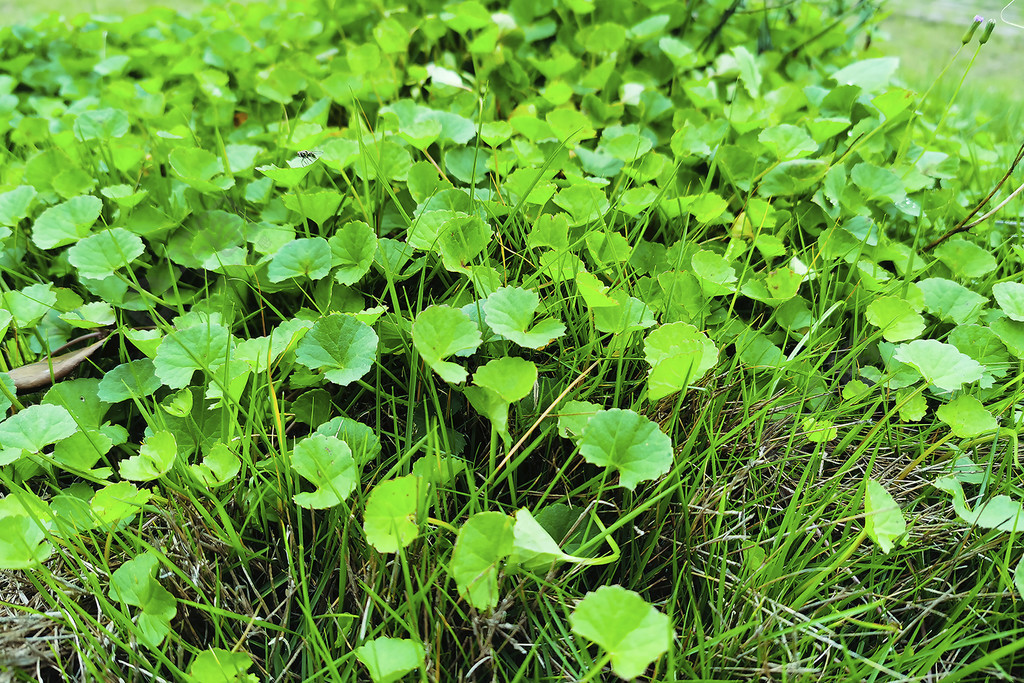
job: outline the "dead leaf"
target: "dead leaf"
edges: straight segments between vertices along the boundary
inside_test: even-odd
[[[17,392],[39,389],[65,377],[96,351],[106,341],[105,337],[99,341],[85,348],[54,357],[48,363],[46,359],[10,370],[7,374],[13,379]],[[50,367],[52,362],[53,375],[51,378]]]

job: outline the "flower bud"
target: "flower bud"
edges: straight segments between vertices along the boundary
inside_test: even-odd
[[[995,26],[995,22],[993,20],[989,20],[987,23],[983,32],[979,39],[979,43],[983,45],[988,41],[993,31]]]
[[[984,20],[980,15],[976,15],[971,24],[961,39],[963,45],[968,44],[973,37],[975,33]]]

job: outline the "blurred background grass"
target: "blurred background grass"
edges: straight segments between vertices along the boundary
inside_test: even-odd
[[[977,39],[963,49],[940,80],[936,81],[961,44],[961,37],[975,15],[996,21],[996,28],[990,40],[978,54],[965,81],[952,113],[983,123],[990,123],[1007,133],[1018,131],[1024,118],[1024,85],[1021,80],[1024,66],[1024,0],[1012,0],[1007,7],[1005,0],[885,0],[880,11],[886,16],[873,38],[872,47],[876,54],[896,56],[901,60],[900,76],[908,87],[922,93],[935,83],[929,102],[941,105],[950,101],[977,47]],[[141,12],[148,6],[169,5],[186,13],[203,7],[204,0],[37,0],[0,0],[0,9],[5,23],[25,22],[54,11],[72,15],[84,12],[119,15]],[[762,0],[749,0],[748,5],[756,8]]]
[[[996,28],[990,40],[978,54],[964,87],[971,92],[988,94],[1018,102],[1024,100],[1021,76],[1024,71],[1024,3],[1011,3],[1003,12],[1003,0],[973,0],[968,2],[948,0],[887,0],[884,10],[890,14],[881,24],[883,42],[878,46],[882,51],[901,58],[901,75],[914,90],[924,91],[940,73],[961,45],[961,37],[975,16],[996,20]],[[943,80],[959,80],[977,47],[977,37],[961,53]]]

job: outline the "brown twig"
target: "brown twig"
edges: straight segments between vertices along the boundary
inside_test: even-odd
[[[1016,190],[1003,202],[994,209],[975,221],[968,223],[996,193],[1005,183],[1016,168],[1024,158],[1024,144],[1023,142],[1015,158],[1010,167],[1003,177],[982,201],[952,229],[936,240],[924,247],[923,251],[927,253],[953,236],[962,232],[966,232],[976,225],[982,222],[991,216],[1024,189],[1024,184]]]

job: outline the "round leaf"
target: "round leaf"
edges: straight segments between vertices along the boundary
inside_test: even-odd
[[[292,240],[284,245],[273,257],[268,266],[268,276],[271,282],[280,282],[290,278],[305,278],[311,280],[318,280],[327,276],[332,266],[332,253],[331,248],[327,240],[318,237]]]
[[[300,441],[293,450],[291,466],[294,470],[316,486],[316,491],[295,494],[293,498],[296,504],[306,508],[321,509],[339,505],[355,488],[358,477],[357,469],[349,446],[339,439],[321,434],[314,434]]]
[[[162,339],[153,362],[156,374],[164,384],[174,389],[182,389],[190,383],[195,370],[208,371],[211,366],[222,363],[228,356],[228,348],[232,341],[229,331],[220,325],[210,324],[200,324],[181,331],[175,331]]]
[[[123,478],[132,481],[150,481],[159,477],[168,472],[173,465],[177,452],[177,446],[176,441],[172,433],[165,431],[160,431],[146,438],[137,455],[128,458],[120,463],[120,473]]]
[[[452,355],[468,356],[479,347],[481,340],[480,328],[461,310],[442,305],[429,307],[420,312],[412,326],[413,340],[414,346],[426,363],[446,381],[452,383],[460,383],[466,381],[467,371],[460,365],[443,360]]]
[[[611,655],[612,670],[623,679],[630,680],[643,674],[649,665],[668,650],[670,642],[671,623],[669,618],[644,600],[639,594],[616,585],[601,587],[587,594],[570,615],[570,625],[574,633],[596,643]]]
[[[662,326],[649,334],[645,341],[645,356],[648,363],[652,366],[648,383],[648,399],[653,402],[678,391],[684,390],[687,385],[700,379],[718,362],[718,350],[709,338],[692,325],[684,322],[677,322]]]
[[[419,496],[419,487],[423,485],[423,480],[417,476],[407,475],[381,482],[375,486],[368,499],[364,515],[364,531],[368,541],[381,553],[394,553],[412,543],[420,535],[416,519]]]
[[[588,463],[619,470],[621,486],[633,490],[640,481],[656,479],[669,471],[673,460],[671,441],[654,422],[630,410],[612,409],[599,412],[592,417],[583,430],[580,448],[580,453]]]
[[[532,391],[537,380],[537,368],[533,362],[514,357],[502,357],[490,361],[475,372],[473,381],[476,385],[490,389],[502,400],[507,403],[512,403],[523,399]]]
[[[916,338],[923,332],[925,325],[924,318],[914,310],[910,304],[899,297],[886,296],[875,299],[868,307],[866,311],[866,318],[870,324],[882,328],[882,334],[885,340],[891,342],[899,342]]]
[[[934,340],[917,340],[900,346],[894,355],[895,359],[916,368],[927,381],[946,391],[960,390],[964,384],[979,380],[983,373],[983,367],[971,358],[959,352],[954,346]]]
[[[1001,282],[992,287],[993,294],[999,306],[1011,320],[1020,322],[1024,321],[1024,284],[1017,282]]]
[[[479,610],[488,610],[496,606],[498,601],[497,577],[501,561],[512,552],[514,539],[512,520],[500,512],[481,512],[470,517],[459,531],[449,568],[450,573],[455,581],[460,595]]]
[[[343,387],[359,379],[369,371],[376,357],[378,337],[370,327],[349,315],[334,314],[318,320],[301,340],[296,349],[296,361],[313,370],[325,368],[325,378]]]
[[[425,651],[423,645],[413,640],[384,637],[378,637],[355,650],[355,656],[367,669],[374,683],[393,683],[408,673],[424,665],[425,661]]]
[[[78,431],[78,426],[67,409],[61,406],[46,404],[37,404],[26,408],[0,422],[0,447],[22,449],[36,454],[47,446],[70,436]]]
[[[99,216],[102,206],[102,200],[92,195],[81,195],[45,210],[36,220],[32,230],[32,242],[41,249],[49,249],[73,243],[88,235],[91,227]]]
[[[552,319],[543,320],[528,330],[539,305],[539,298],[536,293],[519,287],[501,287],[486,299],[483,305],[485,320],[488,326],[495,332],[520,345],[528,348],[539,349],[565,333],[565,326]]]
[[[77,268],[81,276],[96,279],[101,279],[113,274],[117,270],[128,265],[146,251],[144,245],[140,237],[122,228],[113,228],[83,239],[68,250],[68,258],[71,264]]]
[[[961,395],[952,401],[939,407],[935,414],[939,419],[949,425],[955,435],[962,438],[971,438],[998,429],[998,424],[994,417],[977,398],[967,395]]]
[[[899,506],[885,488],[879,483],[874,480],[869,480],[865,494],[865,529],[874,542],[886,553],[890,552],[894,546],[894,542],[902,537],[906,532],[906,523]]]

